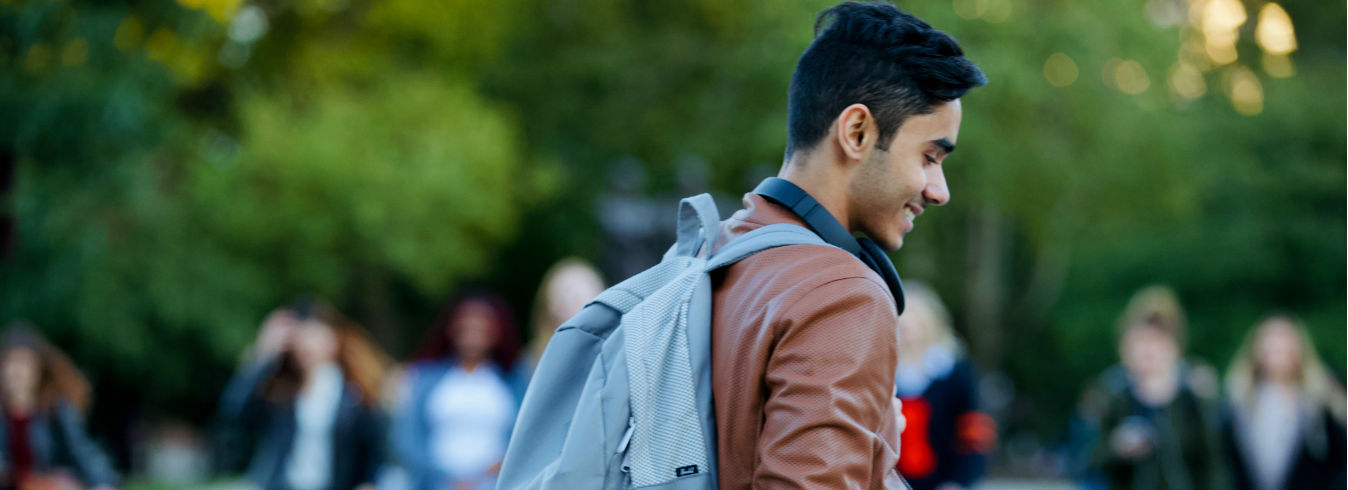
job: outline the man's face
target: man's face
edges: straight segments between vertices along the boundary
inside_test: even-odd
[[[933,113],[909,117],[896,132],[887,150],[872,147],[849,185],[850,208],[853,231],[862,231],[883,248],[891,251],[902,247],[904,236],[914,228],[914,220],[929,206],[946,204],[950,198],[941,163],[954,148],[958,135],[962,114],[960,100],[955,100],[935,106]]]

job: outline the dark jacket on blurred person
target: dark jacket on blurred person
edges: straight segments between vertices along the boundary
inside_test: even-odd
[[[86,487],[113,486],[118,483],[118,476],[103,453],[85,432],[83,418],[75,407],[65,401],[57,401],[51,409],[34,412],[27,420],[17,420],[6,414],[2,417],[4,423],[0,423],[0,459],[3,459],[6,476],[11,479],[9,487],[19,487],[13,480],[15,466],[26,466],[31,475],[47,475],[58,473],[60,469],[69,468]],[[26,428],[23,434],[16,437],[13,430],[20,427]]]
[[[1286,428],[1296,432],[1295,442],[1287,468],[1281,481],[1275,488],[1291,490],[1312,489],[1344,489],[1346,485],[1345,461],[1348,455],[1345,449],[1346,428],[1327,410],[1322,410],[1317,415],[1304,414],[1296,420],[1287,421]],[[1248,440],[1236,423],[1238,408],[1227,405],[1222,427],[1225,454],[1230,464],[1233,487],[1238,490],[1254,490],[1260,488],[1255,482],[1252,465],[1255,456],[1248,451],[1253,445],[1267,444],[1272,441]]]
[[[1222,464],[1217,410],[1212,394],[1216,387],[1195,389],[1194,381],[1201,378],[1187,364],[1178,365],[1180,386],[1172,401],[1162,407],[1152,407],[1140,401],[1126,372],[1121,366],[1112,367],[1103,374],[1097,386],[1086,396],[1098,404],[1098,440],[1090,457],[1090,472],[1102,478],[1107,489],[1204,489],[1227,488],[1225,470]],[[1116,455],[1110,446],[1110,439],[1115,430],[1127,424],[1150,439],[1152,450],[1144,456],[1130,460]]]
[[[237,471],[246,465],[246,475],[251,482],[265,489],[285,490],[292,487],[286,475],[288,462],[297,430],[297,404],[294,398],[281,401],[268,399],[263,393],[265,385],[281,363],[274,360],[248,365],[231,380],[222,398],[220,413],[221,430],[220,437],[222,465],[224,470]],[[352,489],[362,484],[374,482],[378,468],[382,462],[385,437],[383,417],[377,409],[362,400],[362,392],[358,385],[344,379],[336,412],[331,427],[331,456],[327,489]]]
[[[897,314],[893,298],[880,276],[843,249],[821,245],[796,245],[767,250],[713,273],[712,363],[720,488],[897,488],[898,431],[892,385],[897,362]],[[718,246],[759,227],[775,223],[805,224],[786,208],[773,204],[754,193],[744,197],[745,208],[723,223]]]
[[[963,488],[971,488],[984,473],[985,456],[995,442],[995,425],[987,415],[978,410],[976,372],[972,362],[953,353],[947,353],[948,359],[938,359],[940,355],[928,355],[922,364],[929,371],[924,378],[906,382],[910,377],[899,371],[897,386],[907,424],[901,436],[901,455],[897,468],[915,490],[936,489],[943,484],[954,483]]]

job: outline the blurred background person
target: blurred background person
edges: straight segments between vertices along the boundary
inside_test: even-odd
[[[1345,390],[1319,357],[1301,321],[1288,313],[1272,313],[1263,318],[1249,334],[1238,351],[1226,377],[1227,401],[1223,431],[1234,487],[1238,489],[1345,489],[1345,414]]]
[[[971,488],[984,474],[985,456],[996,442],[996,432],[992,419],[980,411],[977,393],[977,371],[954,334],[950,314],[934,290],[924,284],[910,281],[904,284],[906,307],[899,319],[899,344],[896,389],[907,424],[901,436],[901,450],[897,468],[915,490]]]
[[[20,490],[92,488],[110,488],[118,483],[118,477],[105,455],[89,438],[85,431],[83,415],[89,403],[90,384],[68,358],[26,323],[16,322],[8,326],[0,342],[0,407],[4,416],[4,424],[0,426],[0,449],[3,453],[3,469],[0,473],[0,487]]]
[[[1121,330],[1119,345],[1120,364],[1105,371],[1098,385],[1085,397],[1098,405],[1091,410],[1097,417],[1098,439],[1090,455],[1089,472],[1109,489],[1200,489],[1225,488],[1214,405],[1216,382],[1211,368],[1182,362],[1181,355],[1186,318],[1175,293],[1166,286],[1150,286],[1135,293],[1119,322]]]
[[[531,319],[530,339],[517,364],[519,382],[512,381],[517,398],[522,398],[529,379],[553,334],[561,324],[576,314],[587,304],[605,289],[606,285],[598,270],[588,262],[576,257],[568,257],[559,261],[549,268],[544,275],[535,297]]]
[[[497,295],[474,290],[445,305],[424,335],[420,350],[403,377],[393,420],[392,443],[397,461],[407,473],[411,490],[472,489],[493,489],[519,403],[509,384],[503,367],[514,366],[519,350],[516,331],[509,308]]]
[[[379,404],[380,384],[388,364],[387,356],[374,346],[363,329],[323,302],[302,299],[291,307],[272,312],[264,321],[258,338],[243,366],[225,390],[220,409],[222,448],[221,457],[234,459],[225,463],[232,470],[247,461],[247,479],[259,488],[303,490],[371,488],[382,457],[386,434]]]

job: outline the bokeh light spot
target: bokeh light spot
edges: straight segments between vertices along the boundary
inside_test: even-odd
[[[1286,55],[1298,49],[1292,22],[1285,10],[1275,3],[1269,3],[1260,9],[1258,16],[1258,22],[1255,33],[1256,43],[1267,53],[1277,55]]]
[[[1266,73],[1275,78],[1289,78],[1295,74],[1295,67],[1290,57],[1285,54],[1278,54],[1264,53],[1262,56],[1262,65]]]
[[[1172,67],[1168,81],[1172,94],[1182,99],[1189,100],[1195,99],[1205,94],[1207,89],[1206,82],[1200,70],[1192,65],[1181,62]]]
[[[1125,93],[1134,95],[1143,93],[1150,87],[1150,79],[1145,69],[1136,60],[1124,60],[1115,64],[1112,75],[1115,88]]]
[[[1223,85],[1226,93],[1236,111],[1244,115],[1256,115],[1263,111],[1263,90],[1258,78],[1249,68],[1242,65],[1238,65],[1228,70],[1225,74]]]
[[[139,19],[134,16],[126,16],[119,25],[114,36],[114,45],[118,50],[129,51],[135,48],[142,40],[144,34],[143,27]]]
[[[146,46],[147,56],[151,59],[162,62],[166,61],[172,56],[173,52],[177,45],[177,40],[173,33],[169,29],[161,27],[155,30],[146,41]]]
[[[1013,5],[1011,0],[981,0],[986,6],[981,18],[990,23],[1004,23],[1010,19],[1013,9]]]
[[[953,0],[952,6],[956,14],[962,18],[971,20],[979,18],[986,12],[987,8],[986,0]]]
[[[80,65],[86,61],[88,56],[88,44],[86,40],[80,36],[66,43],[62,50],[61,59],[63,65],[68,67]]]
[[[44,43],[36,43],[29,48],[25,56],[24,63],[24,68],[25,72],[31,75],[39,74],[46,70],[50,62],[52,54],[52,50],[50,46]]]
[[[1079,75],[1079,69],[1075,62],[1067,55],[1063,53],[1054,53],[1048,57],[1044,64],[1044,74],[1047,81],[1051,84],[1057,87],[1067,87],[1076,81]]]
[[[1202,6],[1200,27],[1205,40],[1205,50],[1212,61],[1219,65],[1229,64],[1238,60],[1238,54],[1236,48],[1236,44],[1239,38],[1239,28],[1248,20],[1243,4],[1238,0],[1208,0]]]

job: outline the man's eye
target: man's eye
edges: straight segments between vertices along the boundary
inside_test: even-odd
[[[932,163],[938,163],[936,159],[933,156],[929,155],[924,155],[925,158],[927,162]]]

